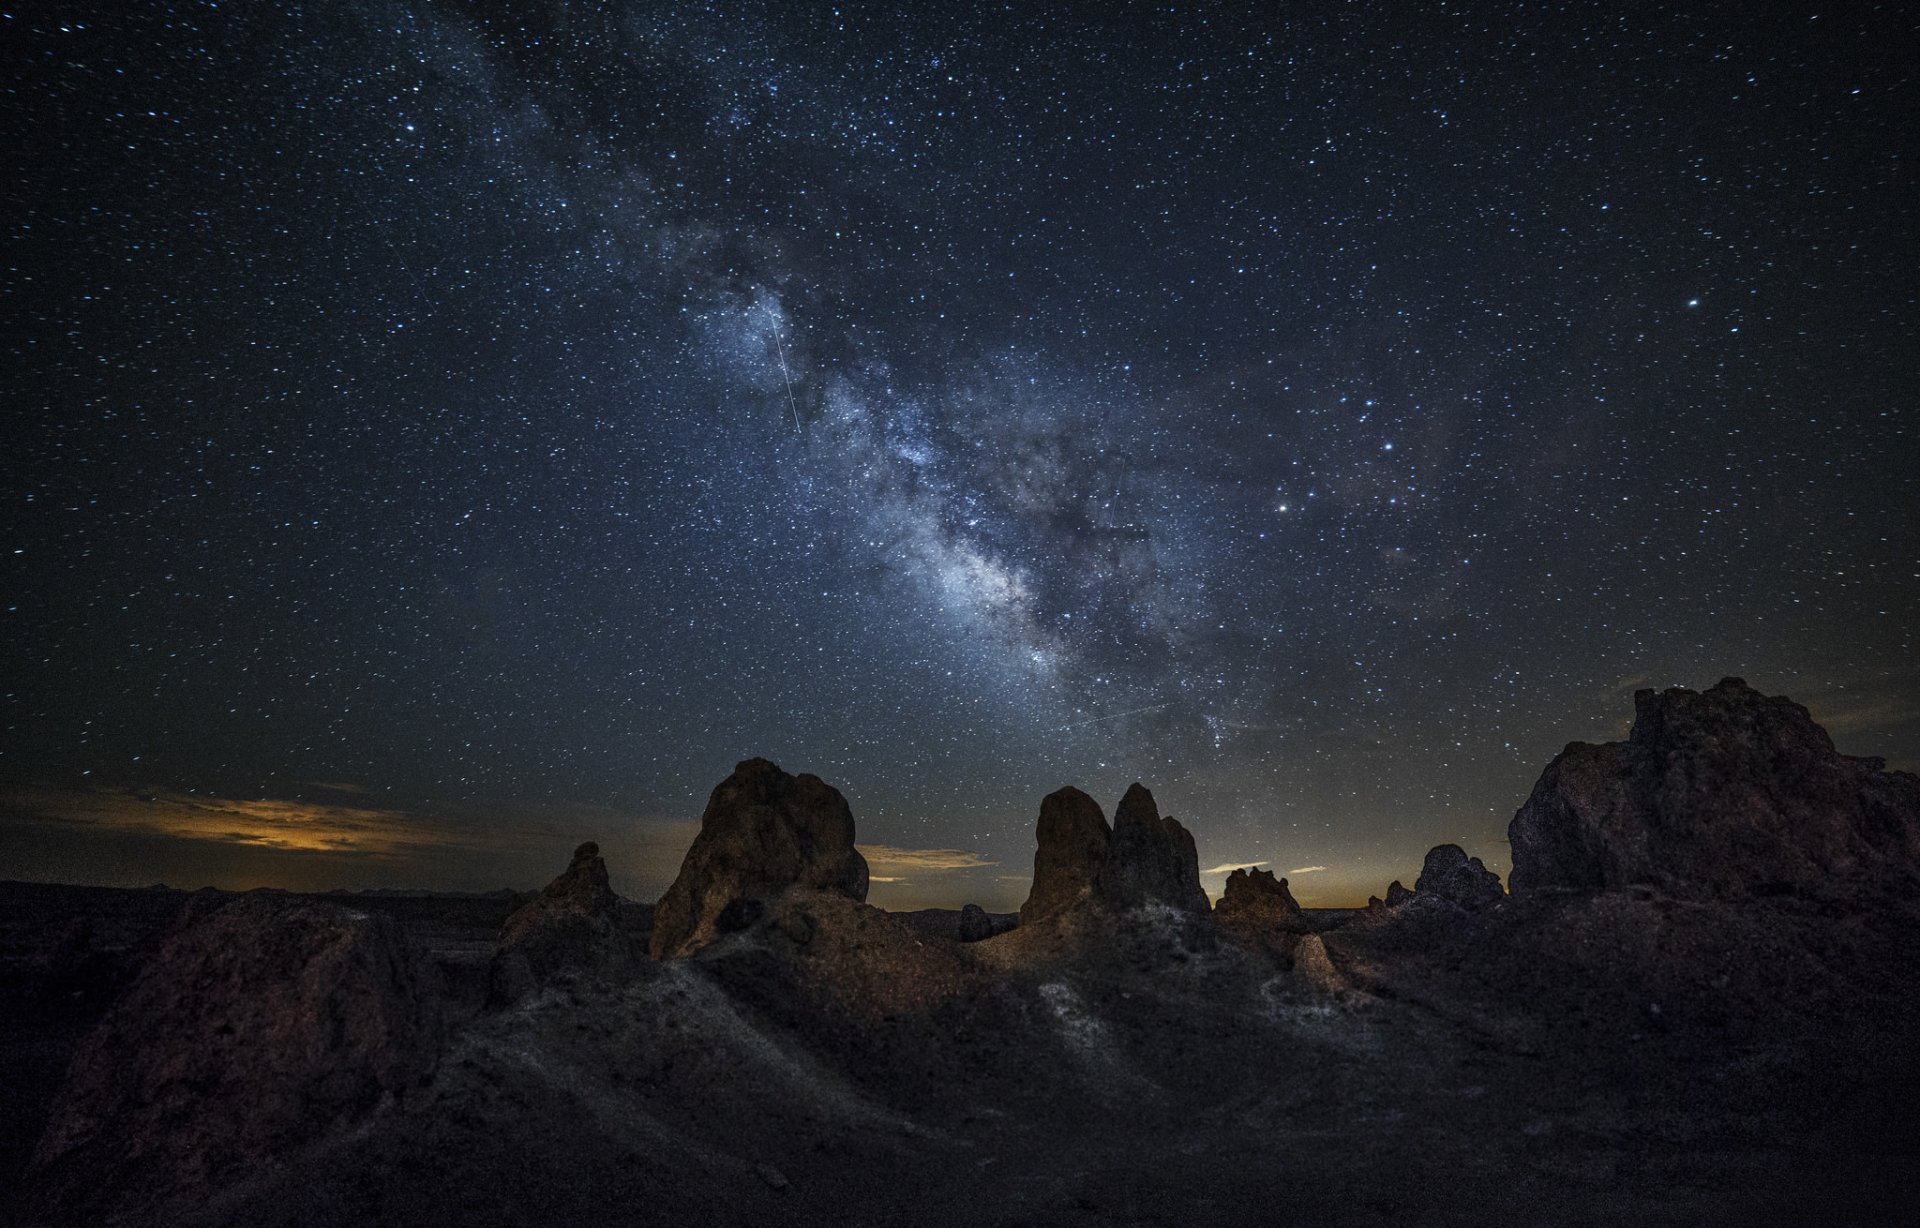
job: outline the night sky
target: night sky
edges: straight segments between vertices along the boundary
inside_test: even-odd
[[[710,787],[749,754],[819,774],[848,794],[886,905],[1018,905],[1042,795],[1073,782],[1111,806],[1135,778],[1196,833],[1203,867],[1266,863],[1308,904],[1359,902],[1451,839],[1506,873],[1505,823],[1564,742],[1621,736],[1637,686],[1708,686],[1725,673],[1810,704],[1846,752],[1920,761],[1920,234],[1914,166],[1920,43],[1910,7],[1528,5],[586,4],[582,3],[19,5],[0,18],[6,163],[0,877],[188,885],[530,887],[558,872],[575,840],[600,837],[621,888],[649,899],[667,883]]]

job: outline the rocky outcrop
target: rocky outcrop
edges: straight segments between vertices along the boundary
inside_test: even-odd
[[[1227,878],[1222,897],[1214,909],[1216,919],[1260,925],[1288,926],[1299,922],[1303,915],[1300,907],[1291,895],[1287,879],[1275,879],[1271,871],[1249,867],[1234,870]]]
[[[1384,903],[1385,908],[1397,908],[1413,900],[1416,893],[1406,888],[1397,878],[1389,884]]]
[[[1339,971],[1330,957],[1322,937],[1317,934],[1309,934],[1299,940],[1292,953],[1292,967],[1297,985],[1317,995],[1334,996],[1345,993],[1349,988],[1347,980]]]
[[[1434,847],[1427,854],[1412,896],[1440,899],[1463,909],[1477,910],[1499,904],[1505,899],[1498,875],[1486,869],[1479,858],[1468,856],[1459,845],[1443,844]],[[1399,888],[1403,897],[1410,897],[1397,881],[1389,889],[1387,905],[1392,908],[1405,900],[1395,900],[1395,888]]]
[[[1209,902],[1199,882],[1197,852],[1193,837],[1175,818],[1161,816],[1151,792],[1137,782],[1129,787],[1115,812],[1110,849],[1100,876],[1101,897],[1113,908],[1131,908],[1158,902],[1190,913],[1203,914],[1209,911]]]
[[[736,922],[741,908],[797,887],[864,902],[868,887],[868,867],[854,845],[854,822],[845,797],[815,775],[789,775],[767,759],[742,761],[711,793],[698,833],[677,877],[655,908],[650,947],[656,959],[687,955],[717,937],[723,915]]]
[[[166,940],[76,1054],[33,1161],[31,1215],[59,1222],[165,1221],[170,1210],[203,1205],[210,1194],[270,1163],[288,1164],[301,1147],[359,1121],[426,1079],[434,1065],[442,1024],[424,966],[398,925],[385,916],[262,894],[192,911]]]
[[[1920,776],[1885,769],[1883,761],[1841,755],[1804,707],[1784,697],[1765,697],[1735,677],[1701,693],[1679,688],[1635,693],[1635,720],[1626,742],[1570,745],[1551,762],[1508,828],[1514,863],[1509,882],[1515,895],[1550,890],[1597,891],[1648,883],[1672,894],[1718,896],[1784,891],[1826,894],[1869,886],[1913,888],[1920,859]]]
[[[1132,909],[1155,903],[1202,916],[1208,912],[1207,898],[1199,883],[1197,854],[1192,836],[1174,818],[1160,816],[1151,793],[1137,782],[1127,791],[1110,829],[1097,803],[1079,789],[1063,788],[1043,799],[1038,828],[1033,887],[1019,915],[1023,925],[1085,904],[1114,909]]]
[[[534,898],[512,913],[503,926],[500,948],[493,965],[491,997],[498,1003],[514,1003],[563,972],[607,976],[625,971],[645,953],[645,907],[621,899],[610,887],[606,865],[595,842],[586,842],[575,849],[569,867]]]
[[[1277,879],[1270,871],[1249,867],[1234,870],[1226,881],[1222,896],[1213,909],[1213,915],[1221,932],[1244,943],[1289,955],[1299,935],[1310,932],[1301,908],[1291,895],[1286,879]]]
[[[1033,880],[1029,896],[1019,912],[1022,926],[1063,911],[1095,897],[1110,850],[1112,833],[1098,804],[1084,792],[1070,786],[1058,790],[1043,799],[1038,824]]]
[[[967,904],[963,908],[958,919],[958,940],[964,943],[978,942],[991,937],[996,933],[993,919],[985,910],[974,904]]]
[[[786,1012],[803,999],[819,1004],[831,1002],[836,1016],[879,1019],[904,1013],[919,1015],[978,986],[977,972],[956,939],[957,926],[948,928],[940,941],[930,941],[927,931],[896,915],[836,893],[797,887],[754,902],[758,913],[731,943],[717,944],[702,953],[700,975],[711,976],[741,998]],[[832,1043],[846,1043],[841,1034]]]

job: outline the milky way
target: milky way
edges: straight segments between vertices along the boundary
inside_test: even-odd
[[[1,17],[17,160],[8,174],[5,739],[8,780],[298,800],[336,785],[447,829],[464,810],[688,817],[736,758],[759,753],[845,789],[867,840],[970,857],[966,892],[921,879],[922,897],[1021,891],[1039,796],[1071,781],[1111,803],[1137,778],[1198,833],[1203,863],[1306,869],[1326,899],[1362,897],[1451,839],[1505,870],[1504,822],[1565,740],[1619,736],[1636,686],[1707,685],[1728,672],[1812,703],[1845,748],[1911,766],[1920,751],[1915,413],[1914,30],[1897,12],[1763,15],[1386,6],[543,5],[446,4],[70,6]]]

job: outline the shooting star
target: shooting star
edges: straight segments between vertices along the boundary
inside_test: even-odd
[[[1069,723],[1058,727],[1063,731],[1122,718],[1127,716],[1156,711],[1172,706],[1172,700],[1164,703]]]
[[[768,317],[770,324],[770,330],[775,346],[779,364],[783,377],[790,409],[792,413],[797,433],[803,433],[797,410],[797,403],[793,392],[790,372],[784,354],[784,347],[780,337],[778,317],[774,313],[771,306],[763,300],[761,304]]]

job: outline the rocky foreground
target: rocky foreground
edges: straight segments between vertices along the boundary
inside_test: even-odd
[[[0,887],[0,1077],[13,1089],[0,1146],[13,1223],[241,1225],[646,1223],[697,1224],[1714,1224],[1915,1223],[1920,1047],[1920,778],[1839,754],[1802,707],[1728,679],[1707,692],[1642,692],[1626,743],[1568,746],[1512,821],[1512,892],[1462,848],[1432,849],[1418,878],[1350,917],[1305,912],[1272,874],[1237,871],[1214,907],[1200,890],[1193,838],[1136,784],[1109,820],[1087,794],[1064,788],[1041,802],[1032,894],[1016,920],[979,911],[891,915],[864,904],[867,879],[847,801],[827,783],[752,759],[716,788],[679,878],[655,907],[618,898],[591,843],[545,891],[516,901],[438,901]]]

